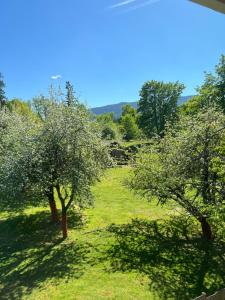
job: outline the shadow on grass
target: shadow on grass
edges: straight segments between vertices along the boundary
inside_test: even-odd
[[[78,278],[83,274],[88,264],[88,254],[90,251],[90,244],[67,241],[62,241],[61,236],[60,226],[51,224],[48,220],[49,216],[49,212],[41,212],[28,216],[25,215],[13,217],[0,222],[0,299],[21,299],[25,294],[29,294],[33,288],[40,286],[45,280],[52,280],[63,279],[67,280],[71,277]],[[77,220],[77,214],[73,219],[70,215],[71,225],[82,225]]]
[[[172,221],[157,222],[153,221],[149,222],[137,219],[126,225],[112,225],[108,230],[115,235],[115,242],[108,252],[111,263],[111,271],[136,271],[148,276],[151,290],[161,299],[170,299],[189,300],[199,295],[204,291],[210,294],[225,287],[225,243],[221,243],[215,242],[209,243],[201,239],[199,235],[193,236],[188,236],[185,224],[178,218]]]

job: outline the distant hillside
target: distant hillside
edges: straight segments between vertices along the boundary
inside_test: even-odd
[[[97,115],[113,112],[116,118],[120,117],[120,116],[122,112],[122,107],[127,104],[128,104],[134,107],[135,108],[137,108],[137,102],[120,102],[120,103],[98,107],[92,108],[92,112]],[[180,105],[185,102],[193,96],[181,96],[178,102],[179,106]]]

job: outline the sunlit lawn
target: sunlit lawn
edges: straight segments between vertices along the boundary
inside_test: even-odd
[[[119,299],[123,300],[132,299],[190,300],[205,291],[211,294],[225,286],[225,265],[224,260],[225,242],[216,240],[210,244],[202,240],[198,227],[193,224],[187,233],[185,220],[179,217],[176,210],[158,206],[156,202],[149,203],[144,199],[139,198],[126,188],[124,181],[129,175],[130,169],[125,167],[108,170],[105,176],[93,189],[96,198],[95,207],[87,209],[82,215],[74,212],[69,216],[69,237],[66,241],[62,241],[59,225],[52,225],[49,221],[49,208],[29,208],[23,214],[7,215],[1,212],[0,227],[0,299],[31,299],[35,300],[64,299]],[[151,286],[159,297],[155,299],[150,291]]]
[[[105,228],[113,223],[120,224],[129,222],[133,218],[139,218],[156,219],[166,217],[168,211],[155,204],[150,204],[145,200],[137,197],[125,187],[123,183],[129,172],[129,168],[116,168],[107,171],[105,177],[92,189],[96,199],[95,207],[85,211],[84,219],[86,220],[84,226],[78,226],[75,220],[69,230],[69,239],[62,242],[60,230],[56,226],[49,224],[49,213],[47,208],[29,209],[23,215],[11,216],[7,219],[4,215],[0,224],[0,267],[1,271],[0,286],[0,299],[130,299],[153,299],[149,290],[149,278],[134,272],[111,272],[111,261],[107,256],[107,250],[113,239],[111,235]]]

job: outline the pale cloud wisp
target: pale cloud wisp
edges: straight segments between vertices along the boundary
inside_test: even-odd
[[[125,0],[127,1],[123,1],[113,5],[109,6],[110,9],[112,9],[125,6],[132,3],[137,2],[137,0]]]
[[[61,78],[63,76],[59,75],[55,75],[50,77],[52,78],[50,79],[56,80]]]
[[[128,7],[125,12],[127,12],[135,10],[149,5],[159,2],[161,0],[150,0],[143,2],[139,4],[137,4],[133,6],[132,5],[129,9]]]
[[[126,13],[130,11],[133,11],[140,8],[156,3],[160,1],[161,0],[125,0],[121,2],[119,2],[117,3],[108,7],[109,9],[126,8],[120,13]]]

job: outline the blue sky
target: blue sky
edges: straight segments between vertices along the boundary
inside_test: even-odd
[[[72,83],[80,98],[90,106],[97,106],[124,101],[133,101],[138,99],[139,90],[144,82],[148,80],[180,81],[187,85],[183,95],[189,95],[195,93],[195,87],[203,81],[204,71],[213,71],[214,65],[218,63],[220,55],[225,52],[225,15],[215,12],[186,0],[63,0],[1,0],[0,11],[0,70],[3,74],[7,85],[6,92],[8,98],[16,97],[25,99],[29,99],[41,93],[47,93],[51,81],[58,82],[50,77],[60,75],[62,85],[69,79]]]

